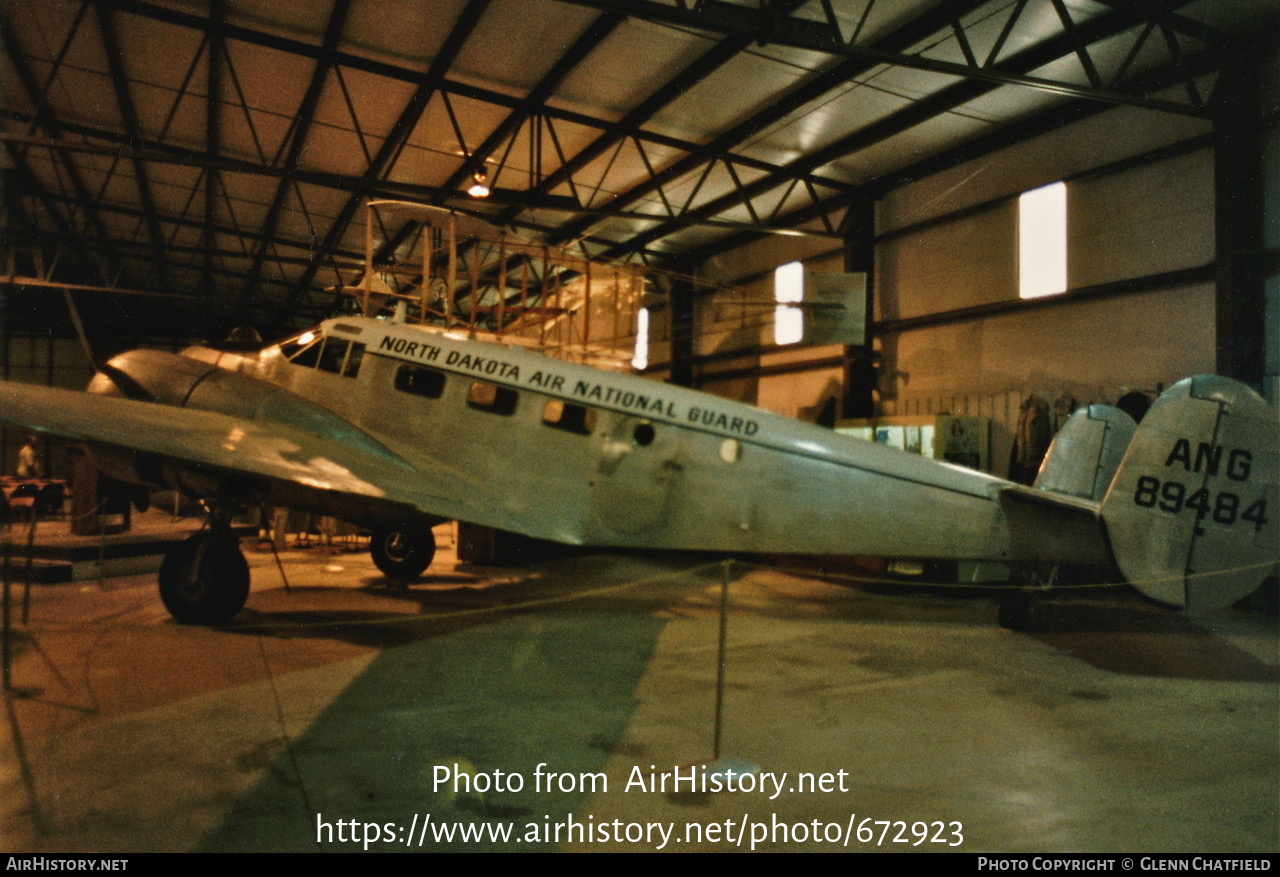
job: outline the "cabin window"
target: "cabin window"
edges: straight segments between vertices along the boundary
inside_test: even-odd
[[[656,432],[653,426],[647,421],[636,426],[633,431],[633,439],[638,446],[647,446],[651,444],[656,437]]]
[[[468,407],[503,415],[510,415],[515,412],[518,395],[514,390],[486,382],[478,381],[472,383],[468,393],[467,401]]]
[[[556,399],[548,400],[544,407],[542,419],[545,424],[554,428],[582,435],[590,435],[594,429],[596,418],[596,411],[588,408]]]
[[[402,365],[396,370],[394,385],[397,390],[429,398],[440,398],[444,391],[446,376],[441,372],[430,369],[409,365]]]
[[[737,439],[731,438],[726,438],[721,443],[719,447],[719,457],[726,463],[735,463],[740,459],[741,453],[741,446]]]

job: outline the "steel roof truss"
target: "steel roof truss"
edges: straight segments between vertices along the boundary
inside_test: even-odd
[[[359,138],[368,158],[368,150],[356,118],[345,83],[335,65],[337,50],[350,8],[350,0],[335,0],[326,25],[320,56],[316,61],[308,87],[274,158],[273,163],[281,163],[281,153],[287,148],[287,154],[283,159],[283,167],[289,170],[297,168],[304,149],[322,92],[331,70],[335,71]],[[262,226],[267,241],[274,237],[282,209],[289,190],[289,179],[282,177],[278,182]],[[241,306],[249,299],[261,273],[268,245],[264,243],[256,248],[254,260],[240,295]],[[301,204],[303,198],[294,183],[295,194]],[[313,229],[308,213],[307,218],[308,226]]]
[[[83,1],[78,9],[58,52],[53,61],[48,75],[43,85],[38,90],[38,95],[32,94],[34,104],[33,121],[28,129],[28,133],[34,133],[39,116],[46,105],[50,90],[55,82],[87,11],[87,6]],[[0,27],[8,28],[7,22],[0,21]],[[18,63],[15,57],[14,64]]]
[[[825,164],[884,140],[932,117],[968,102],[996,88],[994,84],[982,80],[955,83],[799,159],[792,162],[783,170],[787,173],[802,176]],[[1071,41],[1062,35],[1057,35],[1007,58],[1000,65],[1016,72],[1037,68],[1073,51]],[[736,193],[723,195],[691,210],[693,219],[714,216],[742,203],[744,198],[763,193],[780,184],[781,175],[766,175]],[[1122,12],[1115,12],[1089,22],[1078,36],[1087,42],[1100,40],[1123,32],[1132,26],[1132,16]],[[636,235],[628,242],[618,244],[611,253],[620,255],[634,245],[645,246],[678,230],[673,224],[668,223]],[[616,201],[632,200],[647,189],[660,184],[662,180],[654,179],[619,196]],[[677,162],[668,169],[667,174],[687,168],[693,157]]]
[[[14,31],[0,12],[0,35],[22,87],[35,107],[28,124],[28,130],[43,127],[53,141],[58,141],[60,133],[55,119],[45,100],[49,84],[41,89],[27,63]],[[79,201],[83,206],[85,218],[100,238],[108,242],[110,238],[96,208],[97,200],[90,197],[87,188],[69,150],[55,145],[54,150]],[[6,143],[6,148],[10,153],[16,165],[23,169],[38,191],[43,192],[25,159],[26,149],[16,150],[13,144]],[[98,267],[103,276],[110,273],[119,275],[123,264],[109,246],[105,254],[107,263]],[[64,43],[55,69],[60,66],[70,41],[70,36]],[[77,30],[84,11],[83,4],[75,20]],[[50,215],[60,222],[57,211],[51,211]]]
[[[755,9],[717,0],[705,0],[692,7],[680,7],[653,0],[566,0],[580,6],[623,12],[647,20],[721,34],[756,38],[762,45],[771,43],[881,64],[923,70],[1004,85],[1022,86],[1064,95],[1200,116],[1195,107],[1115,90],[1103,85],[1082,42],[1077,57],[1090,84],[1085,87],[1069,80],[1032,76],[1029,72],[1015,73],[999,72],[979,64],[970,52],[966,54],[967,63],[956,63],[909,51],[911,45],[894,50],[845,41],[834,21],[814,21],[777,13],[768,6]],[[1065,34],[1071,39],[1078,38],[1079,26],[1065,12],[1060,0],[1051,0],[1059,10]],[[947,27],[958,27],[961,13],[948,2],[944,13]],[[1127,10],[1138,15],[1136,6],[1123,6]],[[1016,6],[1013,15],[1021,11]]]
[[[141,139],[141,132],[125,72],[121,60],[122,56],[111,11],[97,6],[97,16],[103,48],[111,75],[112,83],[126,134],[134,143]],[[147,226],[155,253],[156,263],[160,270],[159,283],[168,286],[167,273],[164,269],[163,248],[163,237],[159,228],[155,202],[153,198],[145,163],[136,157],[133,161],[134,171],[134,181],[145,212],[144,220]]]
[[[421,117],[432,94],[436,91],[489,4],[489,0],[468,0],[440,51],[424,75],[420,77],[416,88],[364,175],[365,181],[373,181],[379,178],[385,170],[388,162],[412,131]],[[306,269],[295,284],[293,296],[285,304],[285,311],[291,308],[301,294],[308,289],[320,262],[339,242],[360,203],[360,196],[353,194],[333,222],[324,241],[315,252],[317,261]]]

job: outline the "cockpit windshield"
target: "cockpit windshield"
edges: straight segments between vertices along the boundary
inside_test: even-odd
[[[315,327],[279,344],[282,356],[295,366],[318,369],[347,377],[356,377],[363,355],[364,345],[337,337],[326,337],[320,328]]]
[[[291,338],[287,341],[280,341],[280,355],[296,365],[314,366],[316,362],[315,357],[320,351],[320,343],[324,338],[324,334],[318,326]],[[299,356],[303,357],[304,361],[298,362]]]

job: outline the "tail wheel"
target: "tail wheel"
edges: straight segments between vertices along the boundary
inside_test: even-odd
[[[430,529],[422,531],[375,531],[371,544],[371,554],[377,568],[388,577],[405,580],[416,579],[431,565],[436,549],[434,535]]]
[[[211,625],[227,623],[243,608],[249,594],[250,576],[247,563],[234,536],[229,532],[219,532],[215,530],[196,533],[167,553],[159,571],[159,588],[162,601],[172,616],[181,623]]]

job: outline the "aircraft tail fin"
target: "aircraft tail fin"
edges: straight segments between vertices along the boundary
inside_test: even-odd
[[[1137,426],[1132,417],[1117,407],[1095,404],[1076,410],[1055,436],[1035,481],[1036,488],[1098,502],[1103,499],[1130,444]]]
[[[1226,606],[1254,591],[1280,558],[1280,424],[1275,413],[1255,391],[1233,380],[1215,376],[1196,376],[1173,385],[1156,400],[1139,425],[1100,507],[1116,564],[1132,586],[1154,600],[1189,610],[1209,610]]]

